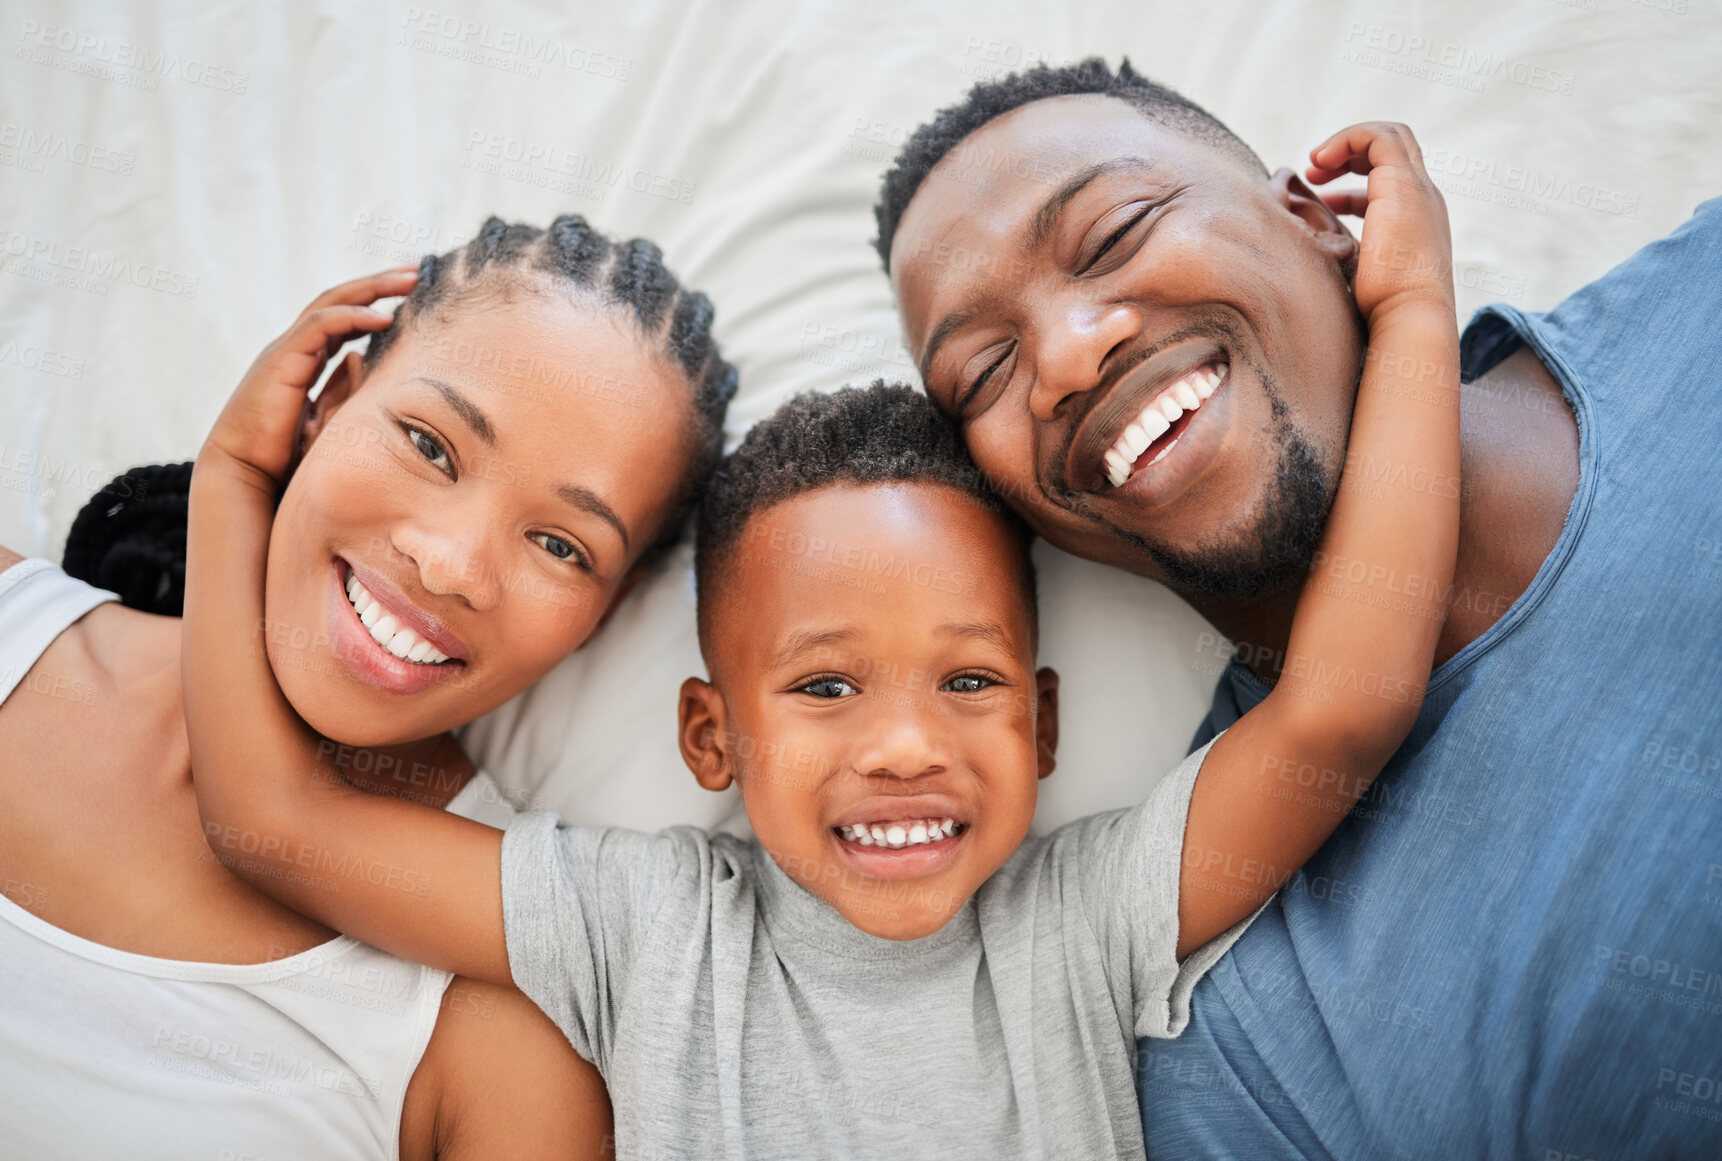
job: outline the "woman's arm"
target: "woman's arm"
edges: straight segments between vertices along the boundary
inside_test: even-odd
[[[596,1068],[579,1057],[558,1027],[518,990],[456,978],[446,990],[433,1035],[407,1089],[399,1138],[401,1161],[581,1161],[614,1157],[612,1110],[604,1083]]]
[[[267,547],[279,489],[288,476],[304,398],[329,358],[350,338],[388,326],[389,317],[368,304],[410,291],[417,276],[411,271],[394,271],[341,285],[319,297],[253,364],[222,413],[197,459],[190,488],[183,660],[184,707],[195,787],[207,839],[223,862],[254,886],[313,919],[397,955],[492,983],[511,984],[503,933],[500,882],[500,831],[434,808],[369,794],[317,775],[317,737],[292,710],[273,677],[261,633]]]
[[[1457,554],[1459,511],[1459,423],[1458,340],[1446,211],[1409,129],[1399,124],[1354,125],[1313,150],[1309,179],[1319,185],[1348,172],[1369,175],[1366,195],[1330,195],[1329,207],[1365,217],[1353,294],[1368,326],[1369,344],[1350,431],[1347,465],[1368,467],[1369,483],[1342,476],[1321,544],[1297,605],[1283,672],[1272,694],[1213,743],[1193,790],[1184,840],[1178,955],[1184,956],[1240,921],[1274,893],[1325,841],[1400,745],[1418,716],[1445,612]],[[1278,774],[1313,770],[1314,791]]]

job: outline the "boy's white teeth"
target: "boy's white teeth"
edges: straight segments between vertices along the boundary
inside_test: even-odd
[[[881,846],[893,849],[936,842],[954,834],[959,825],[951,818],[903,820],[882,823],[846,825],[836,828],[843,839],[865,846]]]
[[[1196,411],[1213,394],[1228,371],[1228,364],[1222,362],[1203,367],[1191,372],[1162,391],[1145,405],[1135,420],[1129,424],[1103,456],[1104,471],[1113,487],[1120,487],[1132,477],[1134,464],[1144,451],[1185,414]],[[1170,451],[1174,441],[1158,453],[1150,463],[1156,463]]]
[[[346,593],[360,620],[374,641],[397,658],[420,664],[442,664],[450,659],[418,635],[414,631],[399,624],[362,585],[355,575],[349,574],[346,586]]]

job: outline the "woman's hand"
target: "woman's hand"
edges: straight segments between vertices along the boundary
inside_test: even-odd
[[[1363,225],[1353,291],[1360,312],[1372,329],[1388,314],[1409,303],[1434,303],[1450,314],[1455,314],[1452,274],[1452,246],[1445,202],[1424,166],[1420,148],[1408,126],[1390,122],[1365,122],[1342,130],[1312,150],[1306,176],[1311,185],[1324,185],[1349,172],[1368,176],[1366,191],[1323,194],[1323,201],[1336,213],[1362,217]]]
[[[379,300],[409,294],[419,278],[416,267],[404,267],[356,279],[325,291],[305,309],[290,328],[260,353],[224,407],[205,443],[204,455],[213,451],[254,472],[278,492],[294,461],[307,395],[330,358],[354,337],[388,328],[393,316],[369,305]]]

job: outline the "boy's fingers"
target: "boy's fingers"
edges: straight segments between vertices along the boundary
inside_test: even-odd
[[[1398,163],[1407,165],[1421,175],[1423,171],[1420,147],[1410,129],[1399,122],[1364,122],[1343,129],[1310,151],[1312,170],[1332,171],[1334,175],[1345,172],[1364,174],[1376,166]]]
[[[314,356],[324,361],[353,337],[387,328],[393,318],[389,314],[366,306],[338,305],[308,311],[277,343],[281,351],[304,356]]]
[[[398,268],[358,278],[326,290],[310,303],[301,316],[301,320],[314,311],[338,305],[367,305],[380,299],[399,296],[409,292],[416,283],[418,275],[416,266]]]
[[[1362,191],[1348,191],[1336,193],[1327,193],[1320,195],[1325,204],[1336,214],[1346,216],[1364,217],[1368,203],[1367,193]]]
[[[1347,174],[1367,175],[1373,167],[1368,158],[1360,156],[1354,156],[1346,159],[1343,163],[1331,166],[1313,165],[1306,170],[1307,179],[1313,184],[1324,184]]]

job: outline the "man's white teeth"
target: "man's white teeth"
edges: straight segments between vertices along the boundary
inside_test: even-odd
[[[1124,448],[1127,458],[1132,461],[1144,451],[1152,441],[1144,428],[1137,424],[1131,424],[1125,430]]]
[[[346,586],[347,596],[373,640],[397,658],[420,664],[440,664],[450,659],[411,630],[399,624],[362,585],[355,576],[350,574]]]
[[[1144,451],[1185,414],[1196,411],[1213,394],[1228,372],[1228,363],[1217,363],[1191,372],[1164,390],[1145,405],[1138,416],[1103,455],[1103,467],[1113,487],[1120,487],[1132,477],[1134,464]],[[1176,441],[1158,452],[1151,463],[1156,463],[1170,451]]]
[[[951,818],[912,820],[883,823],[847,825],[836,828],[843,839],[865,846],[881,846],[894,849],[937,842],[954,834],[959,825]]]

